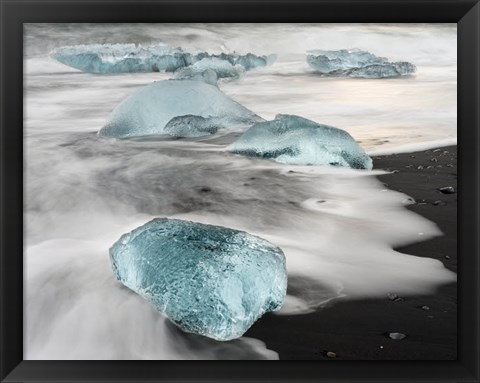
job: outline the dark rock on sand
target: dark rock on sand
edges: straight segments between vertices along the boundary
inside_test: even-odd
[[[394,332],[395,333],[389,333],[389,337],[394,340],[401,340],[407,337],[406,336],[406,335],[402,333],[398,333]]]
[[[447,186],[449,187],[443,187],[438,190],[444,194],[451,194],[455,193],[455,189],[451,186]]]

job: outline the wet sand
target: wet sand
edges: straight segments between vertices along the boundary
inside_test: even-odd
[[[321,359],[328,360],[453,360],[457,358],[457,285],[453,283],[441,287],[432,295],[397,297],[394,291],[383,299],[347,301],[337,300],[333,305],[311,314],[292,316],[266,314],[244,335],[263,340],[269,348],[279,353],[280,359],[311,360]],[[390,189],[402,192],[414,198],[416,203],[407,208],[436,223],[445,235],[433,239],[395,249],[403,253],[440,260],[450,270],[457,272],[457,146],[440,148],[412,153],[373,157],[375,169],[389,170],[393,173],[377,177]],[[388,333],[401,333],[407,336],[400,340],[390,339]],[[451,186],[456,192],[449,194],[443,193],[438,189]]]

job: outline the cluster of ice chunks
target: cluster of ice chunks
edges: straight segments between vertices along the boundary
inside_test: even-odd
[[[323,125],[295,115],[284,115],[280,114],[272,121],[256,123],[227,149],[231,152],[248,156],[271,159],[281,163],[297,165],[328,165],[348,167],[356,169],[372,169],[372,160],[351,136],[345,131],[331,126]]]
[[[161,218],[153,220],[123,236],[110,248],[110,259],[115,276],[119,281],[151,303],[184,331],[198,334],[222,341],[226,341],[242,336],[255,321],[265,313],[279,309],[283,303],[286,294],[287,280],[285,257],[281,249],[261,238],[244,232],[227,228],[174,219]]]
[[[406,62],[390,62],[385,58],[376,56],[368,52],[360,50],[344,50],[332,51],[317,50],[308,52],[307,59],[308,64],[317,72],[325,75],[334,76],[343,76],[365,78],[386,78],[397,77],[414,73],[417,69],[413,64]]]
[[[194,137],[214,133],[219,128],[226,128],[230,126],[252,126],[255,122],[264,121],[259,116],[236,102],[227,96],[216,86],[211,84],[215,75],[207,71],[195,79],[183,80],[168,80],[155,82],[135,92],[119,104],[113,111],[107,121],[98,134],[102,136],[121,138],[125,138],[167,134],[177,137]]]
[[[173,48],[165,44],[161,44],[145,47],[133,44],[93,44],[87,45],[66,46],[54,49],[51,53],[51,57],[64,64],[88,73],[113,73],[136,72],[153,72],[164,71],[171,72],[194,65],[198,62],[203,62],[194,68],[194,72],[198,72],[200,68],[218,71],[219,77],[239,77],[242,68],[246,70],[271,64],[277,56],[257,56],[250,53],[245,55],[231,54],[210,54],[205,52],[194,54],[187,52],[180,48]],[[219,66],[217,61],[225,61],[232,69],[226,71],[224,66]],[[180,76],[186,77],[186,73]]]

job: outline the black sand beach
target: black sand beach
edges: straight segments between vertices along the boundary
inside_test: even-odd
[[[278,352],[281,359],[310,360],[314,359],[337,360],[453,360],[457,358],[457,285],[453,283],[441,287],[434,295],[397,297],[394,291],[383,299],[348,301],[337,300],[333,305],[311,314],[292,316],[266,314],[244,335],[263,340],[269,348]],[[452,146],[412,153],[374,157],[374,168],[388,170],[393,173],[378,177],[388,188],[405,193],[417,201],[409,209],[436,223],[445,235],[433,239],[396,249],[403,253],[440,260],[450,270],[457,272],[457,146]],[[400,340],[389,339],[388,333],[401,333],[407,336]],[[454,187],[455,193],[442,193],[439,188]]]

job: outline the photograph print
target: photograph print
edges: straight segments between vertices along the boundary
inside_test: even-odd
[[[457,360],[457,24],[60,24],[24,23],[24,360]]]

